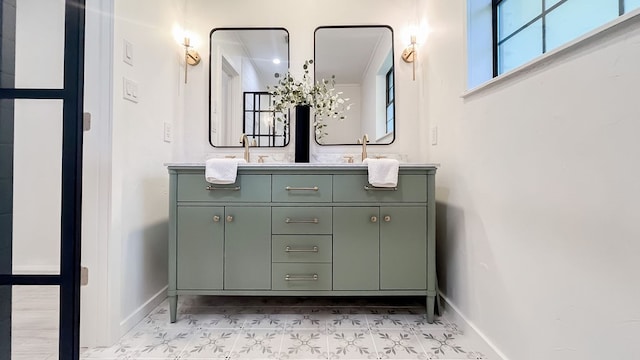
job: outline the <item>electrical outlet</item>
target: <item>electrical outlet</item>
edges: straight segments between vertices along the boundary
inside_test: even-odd
[[[164,142],[170,143],[172,140],[173,136],[172,127],[171,123],[164,122]]]
[[[439,127],[435,126],[431,128],[431,145],[437,145],[438,143],[438,128]]]
[[[139,99],[139,96],[138,83],[132,80],[125,77],[123,77],[123,98],[132,102],[137,103]]]

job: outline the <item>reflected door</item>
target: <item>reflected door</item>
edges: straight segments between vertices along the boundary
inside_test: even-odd
[[[1,27],[0,40],[0,185],[0,359],[79,359],[80,230],[82,145],[82,102],[84,43],[84,0],[0,0]]]

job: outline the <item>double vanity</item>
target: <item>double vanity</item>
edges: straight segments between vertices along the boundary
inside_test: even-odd
[[[360,164],[242,164],[238,166],[237,181],[229,185],[214,185],[205,181],[203,164],[170,164],[169,291],[171,322],[176,322],[177,295],[318,296],[425,296],[427,320],[432,323],[436,304],[435,249],[435,166],[401,164],[396,188],[374,188],[368,184],[367,166]]]

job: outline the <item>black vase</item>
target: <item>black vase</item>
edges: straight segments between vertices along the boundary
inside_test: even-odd
[[[309,152],[310,130],[310,105],[297,105],[295,109],[295,163],[309,163]]]

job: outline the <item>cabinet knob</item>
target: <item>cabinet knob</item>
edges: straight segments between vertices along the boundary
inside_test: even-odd
[[[387,215],[384,216],[384,221],[386,222],[390,222],[391,220],[391,216]]]
[[[219,222],[220,220],[220,216],[216,215],[214,216],[213,217],[213,221],[215,222]]]
[[[371,216],[370,220],[372,223],[376,223],[378,220],[377,216]]]
[[[233,216],[229,215],[226,217],[226,221],[230,223],[231,221],[232,223],[234,219]]]

